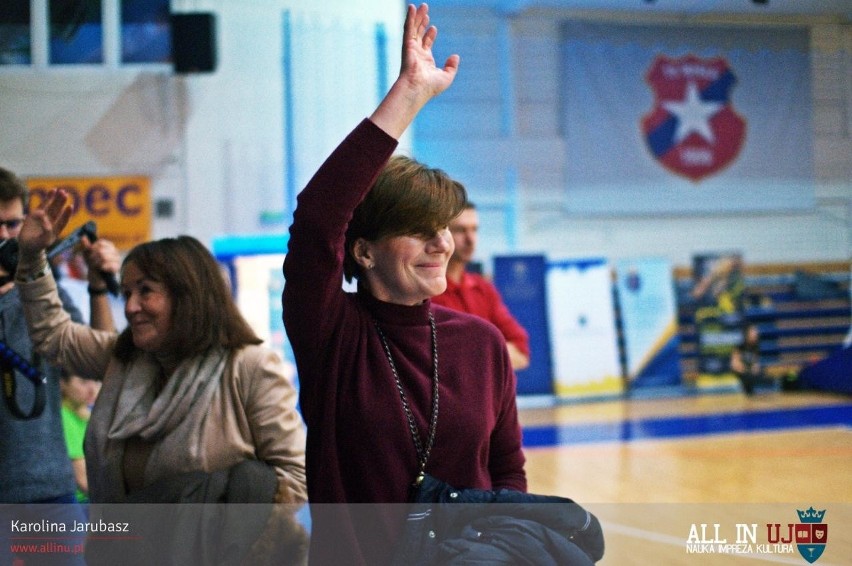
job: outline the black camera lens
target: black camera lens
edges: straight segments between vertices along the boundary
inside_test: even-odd
[[[0,266],[10,275],[14,274],[17,268],[19,253],[19,245],[17,239],[8,239],[0,241]]]

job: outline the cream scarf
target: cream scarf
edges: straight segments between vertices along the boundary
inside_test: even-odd
[[[113,376],[104,382],[88,425],[85,450],[90,487],[90,497],[93,502],[110,503],[122,501],[125,496],[123,466],[124,447],[127,439],[137,436],[154,444],[144,475],[146,483],[181,472],[198,470],[199,440],[212,398],[220,386],[229,352],[221,348],[213,348],[204,353],[179,363],[159,394],[155,396],[157,383],[160,378],[161,365],[151,354],[145,354],[127,365],[123,376]]]

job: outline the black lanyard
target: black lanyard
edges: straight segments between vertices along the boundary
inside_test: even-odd
[[[4,342],[0,341],[0,364],[2,368],[2,384],[3,394],[7,405],[12,415],[19,419],[26,420],[37,418],[42,414],[46,403],[46,393],[45,388],[46,378],[35,368],[16,352],[7,346]],[[25,412],[20,406],[16,397],[17,385],[16,370],[33,383],[34,389],[34,399],[33,404],[29,412]]]
[[[388,343],[382,330],[377,321],[373,321],[378,332],[396,384],[418,457],[419,463],[419,470],[412,487],[419,488],[426,474],[425,468],[429,458],[436,437],[439,403],[439,384],[438,361],[437,333],[435,320],[430,309],[429,318],[431,330],[433,368],[432,385],[432,404],[427,441],[425,447],[423,444],[399,376]]]

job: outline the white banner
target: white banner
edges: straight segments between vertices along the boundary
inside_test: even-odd
[[[586,396],[620,392],[623,388],[619,359],[614,309],[611,269],[605,259],[582,259],[549,262],[546,278],[548,303],[548,317],[553,364],[555,393],[560,396]]]
[[[680,382],[680,370],[677,351],[677,312],[671,263],[665,258],[637,258],[617,261],[617,284],[626,362],[628,376],[632,383],[646,382],[660,385]]]

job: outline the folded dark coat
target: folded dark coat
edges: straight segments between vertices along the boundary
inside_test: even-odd
[[[596,517],[571,499],[555,496],[530,494],[506,489],[495,491],[472,489],[457,489],[428,475],[412,497],[413,505],[407,518],[405,534],[396,550],[394,565],[470,564],[592,565],[603,557],[604,541],[601,525]]]

